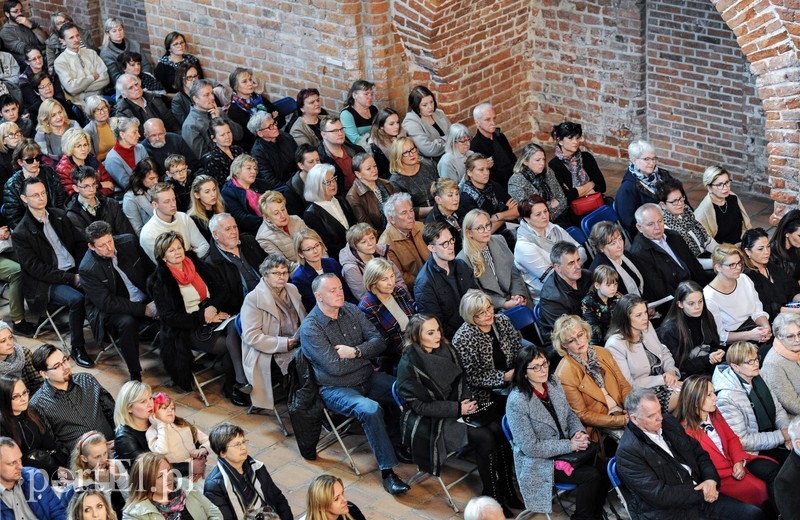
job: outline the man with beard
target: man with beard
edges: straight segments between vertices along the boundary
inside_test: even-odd
[[[164,124],[162,120],[157,118],[150,118],[143,124],[145,141],[142,143],[150,157],[162,168],[162,172],[166,171],[165,165],[167,157],[171,155],[180,155],[184,157],[187,165],[194,176],[198,175],[202,169],[202,164],[201,162],[179,134],[171,132],[167,132]]]

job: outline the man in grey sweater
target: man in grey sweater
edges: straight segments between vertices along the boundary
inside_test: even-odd
[[[395,378],[385,373],[375,372],[369,360],[378,356],[387,348],[379,332],[356,306],[345,302],[342,282],[335,274],[327,273],[314,278],[312,287],[317,303],[302,323],[300,331],[302,352],[312,365],[321,395],[328,409],[345,416],[355,416],[361,424],[376,457],[381,472],[384,489],[394,495],[405,493],[410,489],[391,469],[399,462],[385,422],[382,406],[394,406],[390,391]]]

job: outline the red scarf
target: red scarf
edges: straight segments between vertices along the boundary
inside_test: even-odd
[[[126,148],[117,141],[113,147],[113,150],[117,152],[124,161],[131,169],[135,168],[136,164],[135,157],[135,147],[130,148]]]
[[[183,269],[182,271],[168,264],[167,267],[179,285],[192,285],[198,293],[201,301],[205,300],[208,295],[207,287],[203,280],[197,272],[194,263],[188,258],[184,258],[182,265]]]

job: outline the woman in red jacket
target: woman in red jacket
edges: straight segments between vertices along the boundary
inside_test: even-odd
[[[684,381],[680,394],[676,415],[683,425],[687,434],[697,440],[709,455],[720,477],[720,492],[731,497],[764,509],[771,518],[776,517],[774,505],[773,482],[780,467],[773,459],[754,455],[744,451],[739,439],[729,426],[716,406],[717,398],[709,375],[692,375]]]

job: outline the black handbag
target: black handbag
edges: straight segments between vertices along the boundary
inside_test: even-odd
[[[586,450],[573,452],[555,457],[554,460],[557,460],[569,463],[573,468],[577,468],[581,466],[594,464],[594,462],[598,452],[598,444],[591,440]]]

